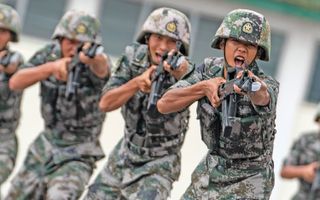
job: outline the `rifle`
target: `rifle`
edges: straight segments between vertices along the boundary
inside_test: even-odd
[[[65,96],[66,97],[69,102],[75,94],[76,96],[77,88],[79,87],[79,83],[80,73],[83,68],[84,64],[80,61],[79,57],[79,53],[82,51],[83,43],[82,43],[77,47],[77,51],[76,53],[73,57],[68,67],[68,69],[69,69],[67,82]],[[92,59],[93,58],[97,55],[102,53],[104,50],[103,46],[99,44],[91,43],[89,48],[83,50],[84,54]]]
[[[233,121],[234,117],[236,117],[237,106],[239,95],[235,93],[234,88],[234,84],[238,86],[241,90],[241,91],[245,93],[258,91],[260,89],[261,85],[259,82],[255,82],[248,74],[248,69],[241,70],[239,67],[234,67],[236,68],[228,69],[227,74],[227,82],[223,84],[219,87],[219,94],[220,98],[222,101],[222,129],[225,136],[230,136],[233,131],[233,128],[237,128],[237,127],[233,125]],[[242,76],[239,78],[235,78],[240,71],[243,71]]]
[[[19,54],[15,52],[9,52],[5,54],[0,60],[0,65],[1,65],[6,68],[6,66],[7,68],[9,64],[13,63],[18,62],[19,58]]]
[[[152,79],[151,91],[149,96],[147,108],[149,114],[154,117],[158,116],[159,113],[156,105],[161,96],[161,89],[162,91],[164,81],[170,77],[169,73],[168,72],[164,70],[163,63],[166,60],[169,65],[170,65],[172,70],[174,70],[178,68],[178,60],[182,55],[177,52],[176,51],[174,55],[168,56],[168,52],[165,52],[163,55],[157,68]],[[177,41],[176,44],[177,49],[180,50],[182,43],[181,41]]]

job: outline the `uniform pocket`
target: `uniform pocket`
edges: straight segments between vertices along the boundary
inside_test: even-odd
[[[197,111],[198,119],[200,120],[201,134],[202,139],[209,149],[214,150],[217,146],[217,136],[215,135],[219,135],[221,130],[221,124],[219,118],[219,114],[211,105],[207,103],[203,103],[199,102],[198,104]]]
[[[42,100],[41,105],[42,115],[44,118],[47,126],[48,125],[54,123],[56,119],[56,106],[58,95],[58,87],[54,83],[45,80],[41,82],[40,94],[42,98],[41,97]]]
[[[219,143],[220,149],[220,153],[224,156],[231,159],[243,159],[252,158],[260,156],[263,152],[264,148],[263,142],[262,123],[261,117],[257,116],[250,116],[252,117],[240,118],[234,117],[230,118],[232,129],[230,133],[223,132],[220,137],[220,141]]]
[[[77,94],[69,100],[65,97],[65,87],[59,87],[59,93],[56,107],[60,114],[59,118],[67,125],[74,126],[92,126],[99,123],[103,120],[103,113],[99,110],[98,106],[99,96],[98,94],[94,94],[89,88],[78,88]]]

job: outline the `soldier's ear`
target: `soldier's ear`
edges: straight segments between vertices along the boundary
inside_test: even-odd
[[[257,56],[256,56],[258,59],[264,56],[264,50],[260,47],[258,47]]]
[[[147,34],[143,37],[145,38],[145,44],[148,44],[149,43],[149,39],[151,34]]]
[[[225,39],[221,39],[220,43],[219,44],[219,48],[222,50],[226,49],[225,48],[225,41],[226,43]]]

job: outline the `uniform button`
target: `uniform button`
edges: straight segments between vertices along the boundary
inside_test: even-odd
[[[223,171],[224,170],[223,166],[219,165],[217,167],[218,172],[219,171]]]

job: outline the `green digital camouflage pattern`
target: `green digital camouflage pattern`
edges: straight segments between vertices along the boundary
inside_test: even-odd
[[[63,161],[59,159],[63,149],[55,146],[46,138],[44,133],[50,130],[46,130],[40,135],[36,139],[32,144],[22,167],[16,177],[12,181],[12,186],[9,191],[9,193],[5,199],[8,200],[40,200],[44,199],[53,200],[61,200],[66,199],[74,200],[79,198],[85,186],[88,182],[93,171],[95,158],[88,156],[79,155],[78,148],[74,147],[66,147],[67,152],[71,153],[73,159]]]
[[[77,40],[83,42],[93,42],[99,44],[101,44],[102,40],[101,36],[100,23],[97,19],[84,12],[71,10],[71,11],[66,12],[56,27],[56,28],[52,36],[53,39],[56,39],[60,37],[65,37],[71,39]]]
[[[14,167],[17,154],[17,150],[18,146],[15,132],[18,126],[20,117],[20,108],[22,96],[22,92],[13,91],[9,89],[9,82],[11,75],[7,74],[4,72],[0,72],[0,186],[8,177],[12,171]],[[17,60],[18,68],[23,64],[23,58],[21,54],[17,52],[15,52],[18,56]],[[9,49],[7,48],[8,53],[14,53]]]
[[[174,113],[166,115],[159,114],[157,117],[150,117],[147,110],[148,94],[138,91],[126,104],[122,106],[121,111],[125,122],[124,137],[115,148],[111,154],[107,163],[94,182],[90,187],[86,199],[123,199],[167,199],[172,188],[172,183],[178,179],[180,172],[180,151],[187,130],[189,117],[189,110],[184,110],[178,113]],[[135,44],[127,46],[125,54],[120,60],[114,73],[103,90],[105,92],[122,85],[145,72],[150,65],[148,58],[148,50],[146,45]],[[172,78],[164,83],[163,92],[176,81]]]
[[[225,135],[222,131],[221,124],[221,116],[222,118],[221,105],[217,108],[212,107],[206,96],[198,101],[197,115],[200,122],[202,139],[209,149],[208,153],[195,170],[192,176],[192,182],[182,199],[268,199],[274,184],[273,164],[272,155],[274,138],[276,133],[275,126],[275,120],[276,106],[279,83],[268,76],[261,71],[254,61],[248,68],[257,76],[267,84],[268,90],[271,100],[267,106],[262,107],[253,105],[247,96],[239,96],[237,107],[237,115],[239,122],[239,127],[229,135]],[[223,77],[223,67],[225,62],[223,58],[215,58],[211,57],[205,59],[203,65],[171,87],[174,88],[189,86],[198,82],[216,77]]]
[[[169,197],[173,182],[178,179],[180,172],[180,153],[173,153],[159,157],[149,158],[148,160],[144,157],[131,151],[126,147],[126,143],[123,138],[111,153],[107,164],[91,186],[90,185],[89,190],[84,200],[109,200],[113,199],[148,200],[166,199]]]
[[[48,197],[44,199],[75,199],[79,197],[92,172],[94,166],[94,162],[104,157],[99,138],[105,116],[105,114],[99,110],[98,104],[101,91],[108,78],[101,79],[94,74],[88,66],[84,66],[80,72],[79,85],[77,92],[69,102],[65,97],[66,83],[58,81],[53,75],[40,82],[41,108],[42,115],[45,123],[45,129],[40,136],[30,147],[23,167],[19,174],[13,180],[10,194],[7,199],[35,199],[42,199],[41,194]],[[37,52],[35,54],[24,67],[27,68],[36,67],[45,63],[61,58],[61,50],[58,42],[53,42]],[[47,192],[42,194],[42,188],[46,188]],[[69,198],[62,198],[65,194]],[[31,189],[26,189],[29,185]]]
[[[17,153],[18,144],[17,143],[17,139],[15,135],[6,138],[2,136],[0,138],[1,139],[0,146],[0,185],[5,182],[11,173],[14,167],[16,159]],[[1,128],[0,134],[2,134],[3,131],[4,133],[4,129]],[[14,132],[10,132],[12,134],[14,134]],[[8,133],[10,131],[7,129]]]
[[[269,200],[274,183],[273,163],[259,165],[261,164],[258,162],[231,162],[220,156],[208,153],[204,159],[197,166],[192,175],[192,182],[183,195],[181,199],[184,200],[206,200],[210,199],[233,200]]]
[[[289,155],[285,159],[283,165],[286,166],[290,165],[291,166],[307,165],[313,162],[320,161],[320,132],[307,133],[303,135],[298,139],[294,143],[291,149]],[[316,200],[320,198],[320,189],[311,192],[311,188],[312,184],[307,182],[302,179],[299,179],[299,188],[297,192],[292,199],[297,200]]]
[[[155,10],[149,15],[144,24],[137,38],[137,41],[142,44],[146,43],[145,38],[146,34],[150,33],[154,33],[170,37],[174,39],[182,41],[184,47],[181,51],[184,55],[188,55],[189,51],[190,39],[191,27],[190,23],[188,19],[184,14],[177,10],[170,8],[160,8]]]
[[[212,43],[212,47],[215,48],[220,49],[220,43],[222,39],[232,37],[240,40],[246,42],[257,45],[261,48],[262,52],[259,52],[259,58],[262,60],[268,61],[270,57],[271,45],[271,31],[269,23],[263,15],[254,11],[243,9],[237,9],[230,12],[224,19],[222,23],[218,29],[213,39]]]
[[[13,8],[9,6],[4,4],[0,4],[0,28],[4,28],[10,30],[12,34],[11,41],[16,42],[20,41],[19,40],[19,36],[21,29],[20,18],[17,12]]]

